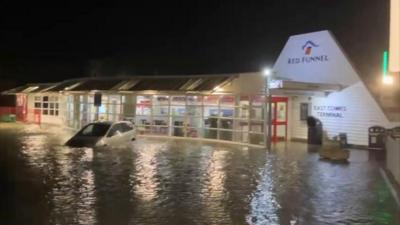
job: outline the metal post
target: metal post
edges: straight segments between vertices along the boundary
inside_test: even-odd
[[[271,150],[272,134],[272,96],[270,93],[269,85],[270,81],[270,80],[269,76],[266,76],[265,87],[265,103],[267,112],[265,113],[264,113],[266,118],[264,119],[265,123],[266,139],[266,147],[269,152]]]
[[[95,114],[94,121],[99,121],[99,106],[95,106]]]

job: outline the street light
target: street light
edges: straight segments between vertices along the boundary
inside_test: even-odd
[[[271,69],[267,68],[266,67],[263,71],[263,75],[267,77],[270,76],[271,76],[272,72]]]
[[[268,112],[266,118],[264,118],[264,127],[267,128],[266,139],[266,147],[269,152],[271,150],[272,134],[271,135],[272,129],[272,110],[271,112],[272,106],[272,97],[270,91],[269,85],[270,83],[270,79],[273,73],[273,72],[270,68],[266,68],[263,70],[263,74],[265,78],[264,87],[265,100],[264,103],[264,112]]]

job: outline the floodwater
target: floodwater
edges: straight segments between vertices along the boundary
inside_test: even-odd
[[[219,225],[228,224],[281,225],[366,224],[376,225],[385,224],[399,224],[400,213],[390,192],[380,174],[377,163],[369,161],[367,151],[353,151],[349,164],[335,164],[319,160],[316,153],[308,150],[305,144],[295,143],[279,144],[271,154],[265,150],[193,141],[140,138],[126,149],[70,149],[61,145],[69,135],[54,128],[39,129],[34,125],[0,124],[0,207],[0,224],[67,224],[100,224],[108,225],[131,224],[163,224],[172,225],[211,224]]]

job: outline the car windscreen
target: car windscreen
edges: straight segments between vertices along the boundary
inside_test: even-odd
[[[85,128],[84,127],[80,133],[81,136],[85,136],[98,137],[104,136],[110,127],[110,124],[89,124]]]

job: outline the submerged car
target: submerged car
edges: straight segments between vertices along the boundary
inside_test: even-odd
[[[121,121],[117,122],[97,122],[91,123],[85,126],[70,139],[64,144],[71,147],[90,147],[107,146],[116,147],[126,145],[135,140],[136,138],[136,130],[134,124],[128,121]]]

